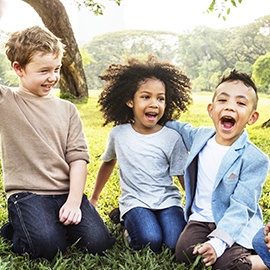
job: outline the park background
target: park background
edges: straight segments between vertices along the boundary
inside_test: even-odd
[[[98,76],[109,64],[121,62],[130,56],[143,57],[148,54],[155,54],[162,60],[167,60],[181,67],[186,74],[191,78],[193,85],[193,91],[213,91],[220,76],[235,68],[253,75],[261,93],[269,93],[270,81],[270,74],[268,70],[270,63],[270,10],[268,0],[245,0],[235,6],[222,6],[222,2],[226,3],[230,2],[218,1],[217,11],[207,14],[206,10],[211,2],[210,0],[170,0],[165,2],[152,0],[122,0],[120,7],[112,0],[103,0],[104,6],[103,15],[96,15],[83,5],[78,9],[77,0],[65,0],[60,1],[65,5],[82,58],[84,71],[86,78],[88,90],[101,88],[102,84]],[[5,4],[0,21],[0,83],[16,86],[17,79],[4,54],[3,45],[10,31],[15,31],[34,24],[43,25],[40,17],[30,5],[21,0],[0,0]],[[217,15],[223,7],[226,20]],[[226,9],[230,7],[230,13],[226,14]]]
[[[83,62],[83,67],[86,77],[89,95],[83,102],[71,98],[76,104],[82,118],[87,138],[91,160],[87,179],[86,194],[90,197],[100,162],[100,156],[105,149],[107,137],[111,126],[102,127],[102,116],[97,105],[98,96],[103,83],[98,79],[98,75],[111,63],[122,62],[130,56],[134,56],[143,58],[150,54],[154,54],[163,60],[167,60],[181,67],[192,80],[193,102],[188,112],[181,116],[181,121],[189,121],[195,126],[212,124],[206,113],[206,106],[210,102],[212,93],[219,78],[234,68],[249,73],[255,78],[259,88],[259,108],[260,118],[256,124],[247,128],[252,141],[270,157],[269,129],[261,126],[269,120],[270,110],[269,102],[270,86],[270,10],[268,0],[245,0],[236,7],[232,6],[230,14],[225,13],[226,19],[218,18],[218,12],[204,13],[211,1],[192,0],[188,1],[178,0],[160,1],[144,0],[123,0],[120,6],[116,5],[113,1],[103,1],[105,7],[103,15],[93,15],[89,10],[84,8],[78,11],[75,1],[63,0],[70,17]],[[98,210],[111,230],[117,237],[118,241],[114,248],[106,253],[104,257],[83,254],[72,247],[66,255],[59,254],[52,263],[42,259],[32,261],[26,256],[18,256],[12,253],[9,244],[0,239],[0,269],[52,269],[57,270],[76,269],[191,269],[190,267],[174,263],[174,256],[167,248],[160,254],[154,254],[147,248],[137,252],[130,249],[119,226],[113,224],[108,217],[108,213],[116,206],[120,190],[117,169],[115,171],[103,192],[98,206]],[[39,17],[32,8],[21,0],[0,0],[6,3],[0,22],[0,83],[8,85],[17,89],[18,81],[7,60],[4,53],[4,45],[9,33],[36,24],[43,25]],[[260,202],[264,216],[264,222],[270,220],[270,204],[269,200],[270,180],[268,176]],[[6,199],[5,194],[1,185],[0,210],[0,216],[1,224],[7,221]],[[124,23],[126,18],[130,18],[129,23]],[[58,88],[54,94],[59,95]]]

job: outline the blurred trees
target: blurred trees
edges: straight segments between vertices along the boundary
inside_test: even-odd
[[[87,77],[87,82],[90,89],[100,88],[102,85],[98,77],[106,67],[113,63],[119,63],[130,56],[142,57],[150,53],[156,55],[161,59],[165,59],[173,62],[176,55],[177,55],[178,43],[178,37],[174,34],[166,32],[140,31],[133,30],[135,31],[127,31],[115,32],[95,37],[88,43],[83,46],[82,50],[88,52],[94,60],[84,67]]]
[[[255,63],[258,58],[270,51],[270,15],[261,18],[252,23],[245,26],[225,29],[213,29],[202,26],[196,28],[189,33],[179,35],[174,33],[155,31],[124,31],[105,34],[95,37],[81,48],[92,56],[93,61],[85,65],[85,70],[88,84],[90,89],[101,88],[101,81],[97,78],[105,68],[112,63],[122,62],[127,56],[142,56],[148,54],[154,54],[163,60],[167,60],[181,67],[186,74],[192,79],[193,85],[193,91],[212,91],[215,87],[221,75],[234,68],[247,73],[252,74]],[[270,90],[265,88],[263,84],[259,83],[259,92],[270,93]],[[262,73],[260,69],[257,75],[257,81]],[[266,65],[262,65],[261,69],[265,68],[267,73]],[[270,80],[267,80],[269,86]]]
[[[247,73],[252,74],[255,78],[260,92],[266,93],[270,94],[270,79],[268,75],[270,44],[270,15],[258,19],[254,22],[245,26],[223,29],[213,29],[202,26],[196,28],[191,32],[179,35],[174,33],[161,31],[125,31],[109,33],[95,37],[87,43],[80,49],[83,60],[83,67],[89,89],[97,89],[101,87],[102,83],[98,77],[105,68],[112,63],[118,63],[130,56],[142,57],[148,54],[156,54],[160,59],[169,61],[181,67],[186,74],[192,79],[194,91],[212,91],[221,75],[234,68]],[[14,84],[14,78],[7,70],[8,64],[0,54],[0,70],[0,77],[2,83]]]
[[[98,76],[111,63],[120,62],[128,56],[138,56],[142,57],[148,54],[155,54],[161,59],[169,61],[180,66],[192,80],[194,91],[212,91],[221,75],[234,68],[247,73],[252,73],[260,92],[269,93],[270,78],[268,70],[269,65],[270,37],[270,15],[260,18],[253,23],[240,27],[216,30],[204,27],[198,27],[189,33],[181,35],[165,32],[143,31],[127,31],[111,33],[96,37],[91,41],[84,45],[80,54],[66,10],[60,0],[22,0],[34,8],[41,18],[45,26],[61,39],[66,46],[66,51],[61,72],[60,89],[62,95],[67,94],[77,98],[88,97],[88,88],[98,88],[102,86]],[[218,1],[212,0],[207,11],[216,13],[225,20],[230,13],[230,9],[242,3],[242,0],[224,0]],[[2,55],[0,53],[0,83],[11,85],[16,84],[15,79]],[[103,5],[97,0],[72,0],[80,6],[85,5],[96,14],[103,14]],[[113,0],[119,6],[122,0]]]
[[[260,56],[256,61],[253,66],[254,69],[253,74],[254,79],[257,85],[261,92],[268,93],[270,93],[270,74],[269,70],[270,66],[270,53],[267,53],[267,54]]]
[[[64,79],[60,82],[61,91],[70,93],[75,96],[87,96],[88,89],[95,89],[101,87],[101,82],[97,77],[110,63],[120,62],[129,56],[138,56],[142,57],[147,54],[154,54],[163,60],[167,60],[181,67],[186,74],[192,79],[194,91],[212,91],[221,75],[234,68],[251,74],[255,68],[260,70],[256,73],[256,81],[258,81],[260,91],[266,93],[270,91],[266,86],[270,84],[267,77],[261,80],[262,70],[265,66],[261,62],[259,67],[255,62],[270,51],[270,15],[258,19],[253,23],[244,26],[225,29],[213,29],[202,26],[196,28],[191,32],[180,35],[173,33],[158,31],[126,31],[111,33],[95,37],[83,46],[79,52],[68,18],[63,7],[59,4],[61,0],[22,0],[32,5],[42,18],[46,26],[67,44],[67,55],[63,62],[62,74]],[[73,0],[80,5],[87,5],[97,14],[102,14],[103,6],[92,0]],[[14,83],[14,78],[6,71],[6,61],[0,61],[0,73],[2,82]],[[230,5],[234,6],[232,1],[227,1]],[[114,0],[118,5],[121,0]],[[59,16],[64,19],[58,20]]]

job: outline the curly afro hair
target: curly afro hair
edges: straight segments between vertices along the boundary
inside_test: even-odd
[[[141,82],[145,81],[146,79],[153,78],[160,80],[164,83],[166,91],[166,96],[165,100],[166,104],[165,111],[163,116],[158,123],[164,125],[169,120],[175,120],[179,118],[181,113],[187,111],[188,105],[192,103],[191,93],[190,80],[178,67],[167,62],[162,62],[153,56],[149,56],[147,60],[145,61],[134,58],[128,59],[127,64],[111,64],[99,77],[106,82],[106,83],[99,97],[98,103],[101,106],[100,111],[102,112],[105,119],[104,126],[111,122],[116,126],[120,124],[129,123],[133,121],[133,110],[126,105],[129,100],[133,100],[135,94]]]

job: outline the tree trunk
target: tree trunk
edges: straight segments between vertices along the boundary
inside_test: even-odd
[[[88,91],[85,73],[83,68],[81,56],[74,35],[66,10],[60,0],[22,0],[27,3],[34,8],[41,18],[45,26],[65,44],[65,49],[66,51],[62,61],[61,76],[59,84],[60,84],[60,94],[69,93],[76,98],[81,98],[88,97]]]

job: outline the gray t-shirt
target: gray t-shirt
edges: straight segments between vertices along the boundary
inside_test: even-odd
[[[181,206],[181,195],[176,185],[174,185],[172,176],[176,176],[183,175],[186,161],[188,153],[178,132],[168,128],[164,127],[156,133],[144,135],[135,131],[130,124],[123,124],[113,128],[109,135],[107,147],[101,158],[104,162],[117,158],[119,167],[121,194],[119,200],[120,213],[122,218],[124,214],[134,207],[142,207],[152,209],[162,209],[174,206]]]

